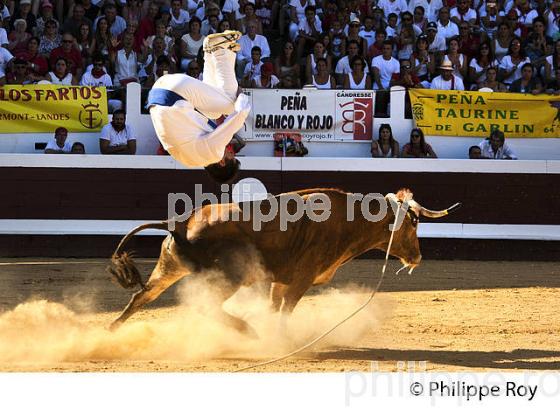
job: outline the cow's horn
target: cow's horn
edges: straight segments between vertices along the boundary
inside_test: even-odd
[[[457,203],[444,210],[438,211],[429,210],[429,209],[423,207],[422,206],[420,211],[421,215],[430,218],[440,218],[446,216],[460,208],[462,204],[461,203]]]

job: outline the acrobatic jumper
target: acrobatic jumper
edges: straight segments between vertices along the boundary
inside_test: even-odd
[[[204,59],[203,82],[183,74],[170,74],[159,77],[149,94],[147,104],[156,133],[164,148],[179,162],[186,166],[204,166],[215,181],[222,183],[228,182],[234,178],[239,168],[239,163],[232,149],[228,149],[228,145],[237,131],[242,127],[251,109],[248,97],[240,91],[235,74],[236,53],[241,48],[236,42],[242,34],[236,31],[227,31],[206,36],[203,44]],[[212,121],[227,115],[223,123],[217,125]]]

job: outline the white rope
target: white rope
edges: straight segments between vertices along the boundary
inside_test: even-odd
[[[393,240],[394,234],[396,229],[402,203],[400,202],[396,213],[395,222],[391,231],[390,239],[388,245],[382,270],[381,275],[375,287],[372,291],[369,297],[365,302],[349,315],[335,325],[334,326],[306,344],[295,350],[285,355],[266,361],[258,363],[235,370],[234,372],[240,372],[252,369],[281,361],[290,357],[310,347],[333,332],[336,329],[360,312],[371,302],[381,286],[385,273],[388,262],[389,255]]]

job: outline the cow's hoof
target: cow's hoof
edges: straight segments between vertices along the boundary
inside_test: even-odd
[[[111,323],[108,328],[109,330],[109,331],[113,332],[117,330],[121,326],[121,322],[117,321],[115,321]]]

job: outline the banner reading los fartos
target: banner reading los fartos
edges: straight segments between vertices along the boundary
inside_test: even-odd
[[[560,137],[560,96],[537,95],[537,96],[515,93],[498,93],[436,90],[424,89],[410,89],[413,117],[416,123],[427,135],[447,136],[488,137],[492,129],[497,128],[503,131],[508,138],[517,137],[527,138]]]
[[[32,85],[18,86],[17,85],[0,87],[0,133],[51,133],[58,127],[65,127],[71,132],[92,132],[99,131],[107,122],[107,95],[105,87],[89,87],[46,85]]]

